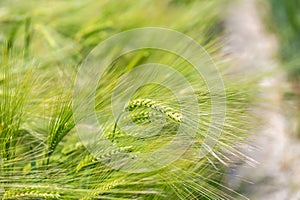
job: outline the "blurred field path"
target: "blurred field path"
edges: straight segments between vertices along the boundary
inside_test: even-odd
[[[245,74],[246,77],[252,74],[258,74],[267,73],[269,74],[261,84],[261,98],[265,99],[263,109],[258,109],[257,114],[262,117],[265,122],[261,129],[254,135],[250,139],[249,145],[242,148],[242,151],[259,162],[254,168],[243,163],[231,169],[228,176],[224,182],[246,196],[250,199],[275,200],[300,200],[300,141],[292,137],[290,133],[292,129],[290,119],[286,117],[286,103],[282,99],[282,93],[286,84],[285,78],[285,74],[280,68],[276,60],[276,55],[278,47],[274,36],[268,33],[262,22],[261,11],[266,11],[256,0],[241,0],[239,1],[233,1],[229,7],[228,15],[225,21],[225,29],[229,40],[229,44],[224,50],[232,56],[235,63],[234,71]]]

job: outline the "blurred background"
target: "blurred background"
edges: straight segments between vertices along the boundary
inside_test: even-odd
[[[226,180],[230,186],[235,187],[251,199],[300,199],[300,179],[299,172],[300,168],[299,113],[299,85],[300,53],[299,49],[300,33],[300,0],[290,0],[286,1],[278,0],[259,1],[251,0],[232,1],[228,7],[228,14],[225,18],[225,27],[226,33],[229,39],[229,46],[225,48],[233,56],[238,68],[246,74],[253,73],[261,74],[267,72],[268,75],[262,80],[260,86],[265,89],[261,94],[265,102],[264,109],[257,111],[258,115],[263,117],[265,124],[253,135],[249,139],[249,145],[243,148],[245,152],[258,162],[253,168],[246,164],[242,164],[232,169],[231,174]]]
[[[233,173],[238,175],[239,178],[232,178],[229,182],[237,187],[251,199],[300,199],[300,193],[299,158],[300,160],[299,135],[299,62],[300,54],[299,50],[300,32],[300,15],[299,11],[300,1],[296,0],[282,1],[278,0],[260,1],[245,0],[232,3],[226,22],[227,33],[231,39],[230,51],[235,55],[239,64],[249,66],[249,65],[256,66],[253,71],[260,73],[265,70],[271,70],[272,75],[266,78],[262,81],[261,86],[268,88],[268,92],[263,94],[268,100],[267,110],[260,111],[261,115],[265,117],[266,123],[264,128],[253,136],[250,143],[252,148],[248,147],[247,153],[259,162],[255,168],[243,165],[233,169]],[[241,182],[244,178],[250,182]]]

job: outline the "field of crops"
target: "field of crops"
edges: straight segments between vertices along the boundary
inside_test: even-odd
[[[229,1],[155,0],[126,1],[86,0],[19,1],[1,0],[0,8],[0,198],[8,199],[248,199],[241,189],[231,188],[226,179],[232,168],[242,161],[250,166],[256,163],[255,158],[244,154],[242,148],[248,137],[259,130],[266,119],[255,112],[266,100],[262,98],[260,85],[266,73],[248,74],[233,67],[236,63],[234,57],[225,50],[230,44],[225,32]],[[286,5],[276,0],[270,0],[261,4],[268,11],[264,22],[267,29],[275,35],[279,42],[279,61],[287,71],[294,87],[292,91],[283,92],[282,96],[291,98],[298,103],[298,67],[300,19],[295,7],[300,5],[298,0],[286,1]],[[283,13],[288,13],[286,18],[282,18]],[[290,39],[296,42],[287,43]]]

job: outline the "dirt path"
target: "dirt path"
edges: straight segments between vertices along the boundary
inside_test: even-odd
[[[229,46],[225,48],[233,57],[236,66],[235,70],[248,74],[253,74],[267,72],[273,73],[261,83],[262,91],[262,97],[266,99],[265,104],[259,112],[266,122],[262,130],[250,138],[252,142],[243,150],[246,154],[255,159],[258,163],[256,167],[251,167],[246,164],[242,164],[232,169],[232,173],[226,179],[228,185],[236,189],[250,199],[275,200],[294,200],[300,199],[300,142],[290,137],[287,120],[283,113],[284,103],[281,97],[283,83],[285,82],[285,76],[274,59],[277,51],[277,46],[275,38],[266,32],[259,14],[257,3],[253,0],[241,0],[229,6],[229,13],[225,23],[228,39],[229,37]]]

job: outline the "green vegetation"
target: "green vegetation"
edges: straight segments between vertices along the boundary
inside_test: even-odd
[[[296,78],[294,79],[299,79],[300,69],[299,59],[300,45],[300,16],[299,14],[300,4],[299,0],[279,1],[281,0],[271,0],[270,2],[272,14],[272,21],[273,29],[277,35],[280,43],[280,51],[279,55],[288,71],[291,77]]]
[[[133,0],[118,1],[72,0],[37,1],[33,0],[15,2],[8,0],[2,0],[0,4],[0,42],[1,48],[0,101],[0,195],[4,199],[232,199],[235,193],[221,184],[227,165],[231,163],[234,156],[245,160],[245,156],[234,148],[235,144],[243,139],[254,120],[249,108],[254,101],[251,95],[254,83],[241,80],[237,75],[233,76],[227,73],[229,63],[221,62],[224,58],[220,54],[221,43],[219,39],[222,32],[221,15],[225,1],[187,1],[171,0],[167,1]],[[145,26],[157,26],[173,29],[186,34],[205,47],[208,52],[218,63],[218,68],[224,80],[226,92],[226,117],[221,135],[213,149],[203,146],[205,137],[217,138],[206,134],[212,120],[210,94],[203,79],[197,75],[190,64],[172,54],[149,49],[130,53],[119,58],[109,68],[99,82],[95,96],[95,108],[99,122],[104,128],[104,137],[120,149],[116,150],[107,148],[100,149],[98,159],[92,156],[77,135],[73,118],[72,101],[73,85],[78,68],[84,59],[95,46],[109,37],[122,31]],[[188,126],[193,124],[192,116],[196,116],[195,110],[190,110],[188,120],[182,120],[178,99],[169,89],[159,85],[151,84],[141,87],[131,98],[125,111],[130,113],[129,118],[120,118],[120,122],[127,124],[131,120],[142,128],[130,130],[130,136],[118,127],[118,122],[111,114],[111,95],[121,76],[139,65],[152,62],[163,63],[175,69],[186,77],[195,89],[200,113],[199,130],[192,139],[193,144],[184,154],[171,164],[155,170],[138,173],[125,172],[120,169],[113,169],[105,164],[111,160],[121,155],[147,152],[164,147],[176,134],[179,126],[182,121]],[[166,118],[159,134],[153,134],[154,126],[147,126],[158,118]],[[171,76],[170,82],[177,88],[183,87]],[[210,152],[203,157],[198,154],[202,147]],[[149,137],[136,137],[148,130]]]
[[[288,74],[288,78],[292,86],[292,91],[285,92],[285,97],[287,100],[291,100],[296,103],[296,107],[299,111],[300,107],[300,44],[300,15],[299,11],[300,7],[300,0],[279,1],[281,0],[270,0],[271,16],[269,22],[271,25],[271,29],[276,35],[278,39],[279,43],[279,50],[278,54],[282,65]],[[288,115],[291,116],[296,115],[296,118],[298,118],[298,123],[296,133],[297,136],[300,136],[299,119],[300,119],[299,112],[289,111]]]

